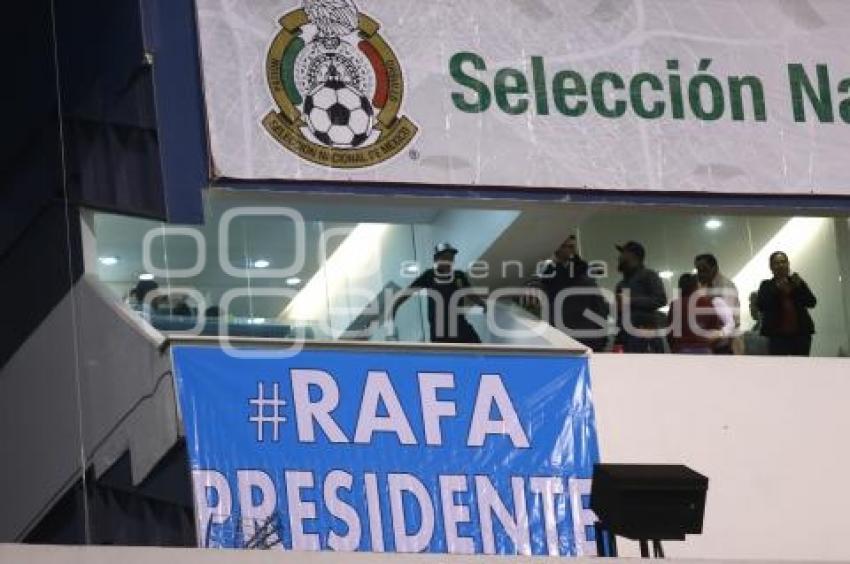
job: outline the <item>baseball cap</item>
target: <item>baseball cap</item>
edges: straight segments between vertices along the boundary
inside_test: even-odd
[[[644,259],[646,254],[645,249],[641,243],[634,241],[629,241],[621,245],[615,245],[616,249],[620,252],[627,252],[633,254],[642,260]]]
[[[436,256],[444,253],[448,253],[457,254],[458,250],[451,245],[451,244],[447,242],[443,242],[436,245],[434,249],[434,256]]]

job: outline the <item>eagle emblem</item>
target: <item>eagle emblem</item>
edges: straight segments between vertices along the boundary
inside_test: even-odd
[[[389,45],[379,34],[380,24],[368,15],[359,12],[353,0],[304,0],[303,7],[284,14],[279,21],[281,29],[272,41],[267,57],[266,70],[270,92],[278,108],[265,116],[262,123],[267,132],[287,150],[312,163],[342,169],[371,167],[391,159],[412,141],[419,129],[409,119],[400,115],[405,83],[400,62]]]

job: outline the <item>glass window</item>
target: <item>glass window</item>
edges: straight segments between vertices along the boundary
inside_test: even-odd
[[[297,195],[215,189],[207,192],[205,225],[177,226],[101,213],[96,214],[97,274],[104,284],[163,331],[289,338],[422,341],[447,336],[456,341],[511,344],[532,343],[565,347],[564,332],[601,352],[625,350],[618,333],[626,307],[618,297],[620,246],[638,242],[645,267],[657,273],[626,285],[639,300],[642,286],[656,279],[663,290],[651,318],[631,308],[638,328],[663,330],[678,305],[670,305],[693,273],[698,286],[735,285],[741,310],[730,313],[713,299],[701,304],[713,310],[696,316],[712,320],[709,353],[763,354],[769,349],[755,295],[764,281],[772,279],[769,255],[782,250],[797,277],[818,301],[813,307],[794,306],[794,300],[772,303],[779,313],[767,313],[767,322],[784,331],[807,333],[809,316],[814,327],[811,355],[843,356],[848,354],[849,240],[847,217],[814,217],[660,208],[400,197]],[[452,248],[436,258],[454,258],[453,269],[465,272],[449,291],[434,275],[435,246],[446,243]],[[557,283],[547,282],[557,261],[583,267],[579,283],[569,276]],[[435,337],[443,300],[459,293],[458,311],[445,309],[444,332]],[[695,257],[709,254],[717,265],[713,274],[697,273]],[[559,302],[550,288],[578,285],[577,296]],[[657,352],[681,351],[681,342],[662,337]],[[398,308],[392,324],[393,302],[412,285],[411,298]],[[562,322],[590,310],[596,324]],[[490,311],[485,311],[475,295],[494,297]],[[584,262],[563,262],[564,254],[576,253]],[[705,341],[694,342],[683,352],[699,352]],[[599,330],[599,336],[587,337],[590,326]]]

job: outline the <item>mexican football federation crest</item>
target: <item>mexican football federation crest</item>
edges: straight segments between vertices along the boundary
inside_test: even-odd
[[[395,156],[411,142],[417,133],[417,126],[407,118],[399,115],[404,91],[401,65],[392,50],[379,33],[380,23],[359,11],[352,0],[304,0],[304,7],[284,14],[279,21],[282,28],[273,40],[267,56],[267,80],[278,110],[266,115],[262,123],[268,133],[289,151],[310,162],[335,168],[350,169],[374,166]]]

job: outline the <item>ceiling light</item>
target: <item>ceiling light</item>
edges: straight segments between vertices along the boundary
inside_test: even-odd
[[[705,228],[709,230],[715,230],[719,229],[723,226],[723,222],[717,219],[709,219],[705,224]]]
[[[143,273],[139,275],[138,279],[142,281],[150,281],[154,280],[154,275],[149,273]]]
[[[263,325],[266,323],[266,319],[261,317],[255,317],[249,319],[249,324],[256,325]]]
[[[263,259],[259,259],[255,261],[254,260],[253,267],[259,269],[263,269],[268,268],[271,264],[269,260]]]
[[[663,279],[671,279],[673,278],[675,273],[672,271],[668,270],[664,270],[664,271],[659,272],[659,276]]]
[[[292,277],[287,279],[285,281],[288,286],[296,286],[300,284],[301,284],[302,280],[300,278],[296,277]]]
[[[101,264],[105,266],[112,266],[116,265],[119,261],[118,257],[114,256],[103,256],[98,259]]]
[[[419,265],[414,263],[415,264],[409,264],[404,267],[404,272],[407,274],[418,274],[420,270],[420,269]]]

